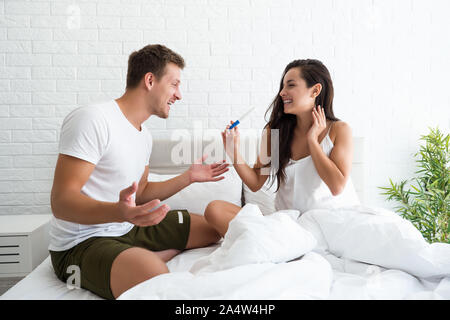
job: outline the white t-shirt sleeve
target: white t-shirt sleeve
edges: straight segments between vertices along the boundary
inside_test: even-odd
[[[59,153],[75,157],[92,163],[96,165],[107,148],[108,144],[108,127],[102,111],[96,108],[90,107],[82,107],[74,110],[64,119],[61,130],[59,148]]]

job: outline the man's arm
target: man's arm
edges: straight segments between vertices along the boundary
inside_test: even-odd
[[[148,181],[149,166],[147,165],[141,178],[139,182],[138,189],[136,195],[136,204],[140,204],[155,199],[159,199],[163,201],[168,198],[180,191],[191,184],[189,176],[188,171],[187,171],[180,175],[166,181],[156,182],[152,182]]]
[[[195,163],[191,165],[189,169],[180,175],[168,180],[160,182],[152,182],[148,181],[149,168],[147,165],[140,180],[138,190],[136,194],[136,203],[138,204],[153,200],[154,199],[159,199],[162,201],[168,198],[195,182],[215,182],[224,179],[223,173],[229,170],[228,168],[229,164],[222,162],[208,165],[203,163],[207,156],[203,156],[203,157],[195,161]]]
[[[158,223],[162,220],[169,209],[167,206],[162,206],[150,214],[148,213],[156,206],[160,204],[158,198],[141,206],[136,206],[131,196],[137,189],[136,183],[120,192],[119,202],[106,202],[93,199],[81,193],[82,188],[95,168],[94,164],[71,156],[60,154],[56,165],[54,179],[51,194],[51,207],[55,217],[67,221],[83,224],[96,224],[127,221],[137,225],[153,225]]]
[[[81,189],[88,179],[96,166],[92,163],[70,156],[60,154],[57,161],[51,195],[51,205],[53,213],[57,218],[73,222],[84,224],[97,224],[111,222],[120,222],[118,207],[113,203],[97,201],[81,193]]]

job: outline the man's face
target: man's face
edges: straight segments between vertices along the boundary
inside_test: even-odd
[[[161,118],[168,118],[169,112],[172,104],[177,100],[181,100],[181,94],[179,89],[181,69],[177,65],[173,63],[168,63],[165,68],[165,72],[163,76],[159,79],[153,78],[153,85],[151,89],[151,101],[150,105],[154,114]]]

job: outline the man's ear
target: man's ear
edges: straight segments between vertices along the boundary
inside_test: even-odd
[[[144,84],[147,89],[150,90],[153,86],[155,78],[153,74],[150,72],[149,72],[144,75]]]

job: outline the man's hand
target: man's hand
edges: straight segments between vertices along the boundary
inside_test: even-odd
[[[229,165],[224,160],[221,162],[208,165],[202,163],[207,157],[207,155],[203,155],[202,157],[198,159],[192,164],[188,170],[189,175],[190,183],[197,182],[215,182],[224,179],[225,177],[221,175],[229,170],[228,167]]]
[[[123,220],[131,223],[138,226],[148,226],[155,225],[161,222],[165,217],[170,208],[169,206],[165,204],[156,209],[153,208],[157,207],[160,203],[160,199],[155,199],[142,205],[136,206],[135,201],[132,196],[138,189],[138,185],[135,181],[131,186],[121,191],[119,200],[118,205],[121,216]]]

